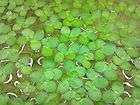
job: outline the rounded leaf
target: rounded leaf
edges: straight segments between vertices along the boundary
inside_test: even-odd
[[[31,40],[30,47],[31,45],[32,50],[36,50],[40,49],[41,45],[41,42],[37,40]]]
[[[103,77],[98,76],[98,78],[97,76],[93,82],[97,88],[106,88],[107,87],[109,83],[108,80]]]
[[[61,34],[64,35],[69,35],[70,33],[70,28],[66,26],[63,26],[61,29]]]
[[[63,53],[58,52],[58,53],[55,54],[54,61],[58,63],[62,62],[64,60],[64,56]]]
[[[28,29],[24,29],[22,32],[22,35],[26,37],[28,39],[32,39],[34,35],[34,31],[31,31],[33,30],[26,28]]]
[[[80,88],[83,84],[82,80],[78,78],[70,78],[69,81],[70,86],[73,88]]]
[[[41,52],[43,56],[48,57],[48,56],[52,56],[53,52],[53,50],[52,49],[47,47],[43,47]]]
[[[63,80],[59,82],[58,85],[57,91],[61,93],[65,93],[66,92],[70,89],[69,82],[67,80]]]
[[[112,85],[112,90],[119,95],[120,95],[124,92],[124,88],[123,83],[118,82],[114,82]]]
[[[117,97],[116,93],[111,90],[108,90],[104,92],[103,95],[103,99],[105,103],[114,103],[118,96]]]
[[[80,35],[81,33],[81,29],[79,28],[74,28],[71,30],[70,37],[76,37]]]
[[[88,96],[94,101],[100,101],[102,97],[102,94],[100,90],[96,88],[92,88],[88,90]]]
[[[96,62],[94,67],[95,69],[95,71],[99,72],[103,72],[109,69],[109,68],[106,62]]]

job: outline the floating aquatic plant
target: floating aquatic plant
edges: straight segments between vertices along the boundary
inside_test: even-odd
[[[140,32],[139,28],[140,12],[140,4],[138,0],[125,0],[120,1],[112,0],[0,0],[0,105],[140,105]]]

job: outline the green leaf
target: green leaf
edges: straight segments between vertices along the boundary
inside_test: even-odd
[[[126,48],[127,52],[128,53],[130,57],[134,58],[139,57],[139,53],[138,50],[137,50],[134,48]]]
[[[47,47],[43,47],[41,52],[43,56],[47,57],[52,56],[53,52],[53,50],[52,49]]]
[[[110,69],[107,64],[108,63],[104,62],[100,61],[101,62],[96,62],[94,67],[95,69],[95,71],[99,72],[103,72],[109,70]]]
[[[71,105],[78,105],[78,101],[76,99],[72,99],[70,102]],[[62,105],[63,105],[63,104],[62,103]]]
[[[86,83],[83,85],[85,85],[85,89],[88,90],[92,88],[96,88],[94,84],[93,85],[93,81],[88,80],[84,82]]]
[[[94,54],[89,52],[85,53],[84,55],[87,61],[88,60],[94,60]]]
[[[4,82],[5,81],[7,76],[2,69],[1,67],[0,70],[0,84]]]
[[[28,66],[24,66],[21,68],[21,72],[24,74],[30,74],[32,72],[32,68]]]
[[[61,93],[63,93],[67,92],[70,88],[68,80],[63,80],[59,82],[58,85],[57,91]]]
[[[40,87],[41,89],[42,90],[43,90],[49,93],[51,92],[55,92],[57,87],[56,83],[53,81],[45,81],[47,82],[43,82]]]
[[[72,22],[72,26],[75,27],[81,27],[83,23],[80,19],[74,19]]]
[[[126,97],[123,101],[122,105],[133,105],[134,101],[132,98],[130,98]]]
[[[70,33],[70,28],[66,26],[63,26],[61,29],[61,34],[63,35],[67,35],[67,37]]]
[[[140,100],[134,100],[134,105],[139,105],[140,104]]]
[[[122,43],[127,47],[135,47],[139,45],[139,43],[140,39],[134,36],[130,36],[132,37],[127,37],[122,40]]]
[[[28,82],[23,82],[23,83],[18,85],[18,88],[23,90],[24,93],[27,94],[31,93],[35,91],[35,87]]]
[[[9,38],[6,40],[6,44],[10,45],[11,46],[15,44],[16,44],[16,37],[14,36],[10,36],[9,34]]]
[[[101,50],[97,50],[95,53],[95,58],[98,62],[99,59],[99,61],[104,59],[105,57],[104,52]]]
[[[23,25],[25,21],[25,18],[21,16],[18,16],[16,19],[16,23],[20,25]],[[23,8],[23,7],[22,6],[22,8]]]
[[[82,66],[88,69],[91,67],[91,63],[87,60],[82,60],[81,62]]]
[[[124,92],[124,88],[123,83],[118,82],[114,82],[112,85],[112,90],[119,95],[120,95]]]
[[[99,73],[95,72],[94,69],[89,69],[86,74],[87,78],[91,80],[95,80],[95,77],[96,79],[99,75],[100,77]]]
[[[97,36],[95,32],[91,30],[90,30],[88,31],[87,32],[88,38],[93,41],[95,41],[97,38]]]
[[[100,89],[101,88],[106,88],[107,87],[109,83],[107,79],[103,77],[99,76],[95,78],[93,82],[94,83],[96,87]]]
[[[113,44],[108,43],[108,44],[105,45],[102,50],[105,55],[110,55],[114,54],[115,50],[116,50],[116,46]]]
[[[58,21],[54,23],[53,26],[55,29],[61,29],[62,25],[63,24],[59,21]]]
[[[111,63],[109,63],[111,70],[117,70],[118,68],[117,64],[116,66],[112,61]]]
[[[63,73],[62,70],[61,70],[57,68],[55,69],[53,69],[54,77],[53,78],[54,80],[58,80],[62,77]]]
[[[20,36],[19,38],[18,36],[17,42],[20,46],[25,44],[29,41],[28,40],[25,36]]]
[[[77,43],[75,42],[71,44],[68,50],[70,52],[77,53],[79,51],[80,47],[81,46]]]
[[[102,48],[104,48],[102,47],[106,44],[105,43],[103,40],[99,39],[98,38],[95,42],[94,47],[95,50]]]
[[[82,34],[79,38],[80,39],[78,39],[80,43],[85,45],[88,44],[89,40],[87,36],[87,35]]]
[[[0,98],[1,102],[2,105],[7,105],[10,99],[9,98],[7,95],[0,94]]]
[[[106,78],[111,81],[116,80],[118,77],[118,75],[116,71],[112,69],[108,70],[105,70],[103,73]]]
[[[70,71],[76,68],[76,66],[74,62],[70,60],[66,61],[64,63],[64,68],[66,71]]]
[[[63,94],[63,98],[66,100],[71,100],[75,98],[76,96],[76,92],[72,90],[69,91]]]
[[[44,37],[44,31],[43,30],[39,30],[35,33],[34,38],[36,40],[42,40]]]
[[[117,97],[116,93],[111,90],[108,90],[103,93],[103,97],[102,97],[104,102],[107,103],[114,103],[118,96]]]
[[[94,19],[92,15],[88,13],[84,13],[84,15],[83,13],[81,17],[82,19],[86,25],[91,25],[93,23]]]
[[[64,56],[63,53],[57,52],[55,55],[54,60],[55,62],[60,63],[64,60]]]
[[[4,7],[0,7],[0,14],[2,14],[4,12],[5,8]]]
[[[88,47],[83,45],[84,46],[81,46],[79,50],[79,54],[89,53],[89,51]]]
[[[35,96],[37,103],[42,104],[43,104],[48,97],[48,96],[49,95],[44,92],[39,92],[39,94],[38,92],[36,96]]]
[[[9,62],[10,63],[6,63],[8,64],[4,65],[2,69],[4,74],[7,75],[11,74],[15,69],[15,68],[14,64]]]
[[[78,74],[78,72],[76,72],[76,68],[72,70],[67,72],[67,76],[71,78],[72,78],[75,77],[73,78],[79,77]]]
[[[120,97],[119,97],[115,100],[114,104],[115,102],[115,105],[122,105],[123,99]]]
[[[82,88],[79,88],[75,90],[78,95],[80,95],[80,98],[84,97],[86,94],[86,89],[84,87],[80,87]]]
[[[33,105],[33,102],[25,102],[25,105]]]
[[[24,105],[24,102],[19,98],[15,98],[10,100],[9,99],[9,103],[12,105]]]
[[[3,23],[0,23],[0,34],[4,34],[10,32],[11,30],[10,26]]]
[[[42,63],[42,67],[46,70],[52,68],[50,69],[55,68],[55,66],[56,66],[54,61],[51,59],[43,59]]]
[[[87,97],[87,98],[82,98],[80,101],[78,101],[78,104],[76,104],[76,105],[93,105],[93,103],[91,99]],[[74,105],[75,105],[75,104]]]
[[[39,50],[41,47],[41,42],[37,40],[31,40],[31,41],[30,45],[32,50]]]
[[[67,43],[69,40],[69,36],[64,35],[60,35],[59,37],[59,41],[62,43]]]
[[[100,90],[96,88],[90,88],[88,91],[88,96],[94,101],[100,101],[102,97],[102,94]]]
[[[32,39],[34,36],[34,31],[31,31],[33,30],[26,28],[28,29],[24,29],[22,32],[22,35],[26,37],[28,39]]]
[[[71,30],[70,37],[76,37],[80,35],[81,33],[81,29],[79,28],[74,28]]]
[[[71,60],[75,59],[76,55],[74,52],[72,52],[68,51],[65,55],[66,55],[66,59]]]
[[[7,58],[11,61],[13,62],[17,61],[19,57],[18,50],[16,49],[8,49],[9,54],[8,54]]]
[[[25,0],[15,0],[16,5],[21,5],[24,1]]]
[[[134,64],[137,69],[140,69],[140,58],[136,58],[134,61]]]
[[[121,65],[123,61],[122,59],[117,56],[113,56],[112,60],[114,64],[119,65]]]
[[[59,52],[64,53],[62,54],[66,54],[67,53],[67,49],[68,49],[66,45],[67,44],[61,43],[60,43],[57,48]]]
[[[20,57],[20,58],[16,63],[16,67],[18,68],[22,68],[24,66],[28,66],[30,60],[28,56],[22,56],[24,57]]]
[[[6,59],[8,57],[9,53],[10,52],[6,49],[2,49],[1,51],[0,49],[0,60]]]
[[[51,93],[53,94],[49,94],[47,98],[43,104],[46,105],[58,105],[60,102],[60,95],[56,93]]]
[[[94,51],[95,50],[96,50],[95,42],[89,42],[88,45],[89,49]]]
[[[123,48],[118,48],[116,51],[116,53],[118,56],[119,57],[123,60],[129,61],[131,58],[130,57]]]
[[[75,59],[78,63],[82,63],[85,59],[86,60],[85,56],[81,55],[77,55]]]
[[[36,19],[36,17],[31,17],[33,16],[29,17],[25,20],[24,27],[28,27],[33,24],[35,23]]]
[[[58,45],[59,41],[57,37],[49,37],[49,38],[43,41],[43,45],[50,48],[56,48]]]
[[[6,40],[10,37],[7,35],[0,35],[0,40],[1,38],[0,43],[1,44],[2,44],[6,42]]]
[[[50,15],[50,21],[53,22],[58,22],[59,21],[57,16],[56,15],[52,15],[51,17]]]
[[[86,69],[84,67],[80,66],[79,66],[77,67],[76,68],[76,72],[79,74],[76,74],[80,77],[83,77],[86,73]]]
[[[63,20],[63,25],[66,26],[71,26],[72,25],[71,20],[70,22],[67,18]]]
[[[69,81],[70,86],[75,89],[78,88],[80,88],[83,84],[82,80],[78,78],[70,78]]]
[[[46,70],[44,73],[46,80],[52,80],[54,77],[55,76],[53,71],[51,70]]]
[[[134,83],[138,86],[140,87],[140,83],[139,78],[140,80],[140,74],[138,73],[134,75]]]
[[[82,6],[82,2],[80,1],[74,1],[73,3],[73,7],[76,8],[80,9]]]
[[[55,29],[54,30],[53,24],[49,23],[51,22],[46,22],[45,26],[44,24],[44,29],[46,33],[53,33]]]
[[[41,82],[42,81],[41,77],[42,79],[43,72],[39,70],[40,71],[35,71],[30,74],[30,77],[33,82]]]
[[[132,94],[135,99],[140,100],[140,88],[136,87],[134,87],[132,91]]]
[[[16,44],[16,36],[15,38],[16,34],[16,33],[12,31],[9,33],[8,32],[8,36],[9,36],[7,40],[6,39],[6,44],[10,45],[11,46],[15,44]]]
[[[121,69],[130,71],[132,68],[129,62],[124,62],[120,65]]]

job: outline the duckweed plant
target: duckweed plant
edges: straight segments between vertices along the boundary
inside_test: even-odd
[[[0,0],[0,105],[140,105],[140,4],[139,0]]]

